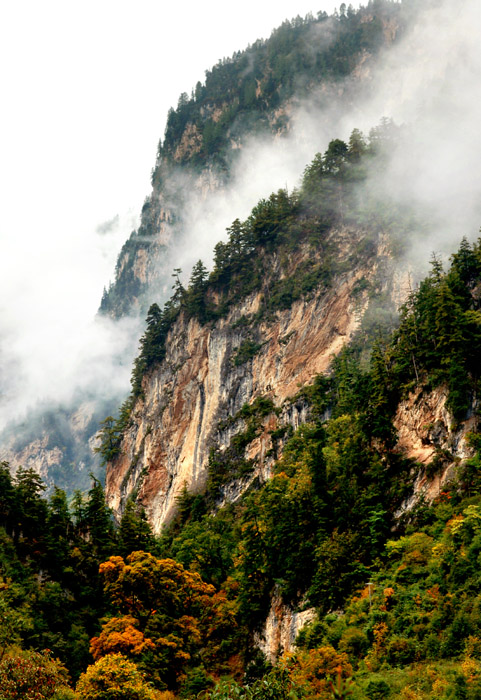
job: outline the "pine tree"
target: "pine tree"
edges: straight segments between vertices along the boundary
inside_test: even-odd
[[[102,459],[102,464],[105,464],[113,459],[120,452],[120,447],[121,435],[115,420],[112,416],[108,416],[100,423],[101,427],[98,434],[101,444],[94,448],[94,452],[99,453]]]
[[[61,573],[68,559],[71,540],[73,533],[73,526],[70,515],[66,493],[55,486],[54,490],[49,499],[47,519],[46,540],[47,558],[51,571],[54,570],[57,574]]]
[[[92,486],[88,493],[88,499],[86,507],[86,522],[89,537],[93,550],[99,558],[104,559],[112,553],[114,545],[114,529],[112,513],[106,504],[104,490],[99,480],[91,474],[92,482]]]
[[[141,550],[151,552],[154,544],[154,537],[144,509],[143,507],[136,504],[133,498],[128,498],[120,523],[118,531],[119,550],[121,555],[125,557],[133,551]]]
[[[15,492],[8,462],[2,461],[0,464],[0,527],[6,528],[7,533],[11,531],[13,511],[15,500]]]
[[[207,269],[202,261],[201,259],[194,265],[186,295],[186,309],[189,314],[198,318],[201,323],[205,322],[207,318],[207,306],[205,297],[206,293],[208,274]]]
[[[26,469],[19,467],[15,476],[15,522],[14,527],[16,540],[22,536],[25,549],[29,551],[35,551],[37,544],[44,537],[47,513],[47,505],[42,495],[46,488],[41,478],[33,468]]]

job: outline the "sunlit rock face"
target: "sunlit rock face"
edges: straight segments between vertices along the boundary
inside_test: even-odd
[[[474,455],[475,450],[470,446],[468,436],[471,431],[475,431],[479,422],[477,415],[478,402],[475,398],[465,421],[457,422],[445,406],[448,396],[446,386],[441,386],[429,391],[419,387],[398,405],[393,422],[398,438],[396,450],[416,461],[417,466],[413,471],[413,492],[411,497],[404,503],[400,513],[410,509],[422,498],[431,501],[438,497],[448,481],[454,477],[458,466]]]
[[[194,319],[187,320],[181,314],[169,333],[166,359],[145,377],[143,383],[144,397],[136,403],[117,458],[107,468],[106,489],[107,499],[117,516],[121,514],[127,498],[135,492],[145,507],[151,523],[156,532],[175,515],[177,498],[184,487],[193,492],[201,491],[206,483],[210,448],[215,445],[226,450],[233,435],[246,428],[244,421],[235,418],[240,409],[261,396],[273,401],[275,412],[262,418],[262,429],[246,449],[246,458],[254,460],[255,470],[248,478],[234,480],[223,489],[224,501],[236,501],[254,477],[264,482],[269,476],[275,453],[271,433],[278,424],[296,427],[308,418],[308,409],[304,403],[295,399],[301,387],[311,382],[316,374],[326,372],[334,355],[349,341],[357,328],[368,301],[367,293],[353,294],[360,280],[374,278],[379,266],[386,263],[385,241],[380,237],[368,263],[355,262],[353,251],[364,237],[360,232],[339,230],[331,233],[336,239],[339,261],[346,263],[327,288],[314,290],[309,297],[294,302],[290,308],[277,311],[274,316],[247,328],[238,322],[240,318],[258,312],[262,295],[256,292],[233,306],[226,317],[213,324],[202,326]],[[242,364],[236,362],[238,347],[248,338],[254,338],[258,350]],[[306,247],[297,252],[291,261],[292,272],[314,252]]]
[[[269,662],[274,664],[281,654],[287,652],[292,651],[297,636],[301,629],[315,618],[315,608],[309,608],[301,610],[294,610],[289,606],[282,602],[281,598],[278,593],[274,593],[268,615],[261,634],[257,635],[255,640],[258,647],[262,651]]]

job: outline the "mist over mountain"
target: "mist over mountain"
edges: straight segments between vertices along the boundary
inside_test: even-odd
[[[221,60],[169,111],[140,216],[105,215],[87,236],[104,265],[121,246],[112,280],[106,283],[97,315],[78,328],[68,309],[78,295],[57,300],[40,292],[24,334],[18,334],[18,313],[26,302],[19,274],[16,303],[1,309],[0,404],[0,562],[0,698],[140,700],[342,700],[478,700],[481,694],[481,427],[479,393],[481,344],[481,267],[479,150],[481,9],[474,0],[371,0],[361,7],[346,6],[284,21],[271,35]],[[24,273],[32,276],[41,260],[73,261],[84,249],[78,224],[71,239],[25,251]],[[70,266],[58,265],[67,291]]]
[[[84,399],[89,403],[89,421],[113,412],[128,388],[129,368],[136,352],[142,320],[151,302],[165,303],[172,291],[172,268],[181,268],[184,284],[199,257],[210,267],[215,246],[235,218],[245,219],[258,200],[283,187],[293,190],[314,153],[325,150],[331,138],[347,139],[355,127],[367,133],[387,117],[403,130],[403,141],[388,154],[389,167],[378,181],[375,167],[358,196],[388,200],[403,208],[411,208],[423,219],[422,232],[404,245],[404,267],[428,260],[431,252],[450,253],[464,234],[474,239],[479,226],[476,137],[480,97],[476,30],[479,11],[474,1],[461,3],[437,2],[421,6],[392,3],[386,7],[371,5],[357,15],[347,9],[342,16],[310,18],[281,26],[268,41],[261,41],[208,71],[205,85],[198,84],[191,96],[181,95],[178,108],[171,111],[153,175],[153,193],[146,199],[140,227],[125,244],[117,264],[117,276],[101,303],[102,313],[133,318],[114,323],[99,319],[85,326],[83,348],[74,332],[75,348],[68,345],[69,330],[53,315],[47,332],[52,335],[58,327],[62,358],[32,356],[30,343],[47,329],[32,327],[32,339],[22,338],[22,345],[4,342],[2,381],[3,424],[28,415],[29,434],[36,419],[31,396],[73,413]],[[102,227],[102,245],[112,250],[112,230],[117,240],[130,222],[113,220],[107,234]],[[77,454],[74,446],[60,458],[62,463],[76,462]],[[26,445],[18,425],[8,429]],[[96,462],[92,453],[85,463],[87,469]],[[36,449],[19,460],[35,459]],[[46,439],[43,429],[39,427],[38,440]]]

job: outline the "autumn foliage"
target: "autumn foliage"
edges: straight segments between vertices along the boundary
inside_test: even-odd
[[[109,654],[89,667],[79,680],[76,689],[79,700],[156,700],[158,696],[154,690],[145,680],[144,676],[133,662],[120,654]]]
[[[130,554],[126,560],[116,555],[99,566],[104,583],[104,591],[120,614],[106,621],[99,636],[91,639],[91,651],[96,659],[116,651],[137,659],[141,667],[147,669],[158,686],[175,685],[189,665],[193,664],[205,654],[212,657],[208,650],[209,645],[215,644],[216,630],[228,626],[231,618],[223,595],[216,594],[213,586],[204,582],[199,574],[188,571],[179,563],[171,559],[160,559],[147,552],[137,551]]]
[[[0,661],[0,700],[46,700],[52,698],[59,691],[68,689],[68,673],[61,663],[51,657],[50,652],[20,651],[10,653]]]

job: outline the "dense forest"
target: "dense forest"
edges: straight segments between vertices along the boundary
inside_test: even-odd
[[[445,386],[453,420],[463,421],[471,410],[476,390],[481,337],[479,299],[481,280],[481,243],[471,245],[464,239],[446,272],[435,257],[431,271],[401,307],[399,326],[393,331],[373,326],[363,329],[333,362],[331,373],[319,376],[299,393],[311,406],[311,421],[289,435],[270,481],[254,485],[234,504],[216,508],[216,489],[224,471],[238,468],[239,451],[228,451],[221,464],[213,450],[207,491],[196,495],[184,491],[179,499],[177,520],[155,538],[141,508],[130,500],[117,527],[105,505],[102,485],[95,479],[87,496],[77,493],[70,503],[60,489],[44,500],[42,482],[32,470],[19,470],[14,478],[3,464],[0,503],[2,543],[0,584],[2,613],[1,690],[4,698],[18,697],[18,685],[38,683],[36,693],[22,697],[75,697],[69,686],[77,681],[77,697],[204,698],[419,697],[478,698],[481,679],[481,619],[479,605],[478,562],[481,515],[479,455],[467,461],[433,504],[421,501],[401,517],[400,507],[412,489],[413,474],[420,468],[394,450],[395,436],[391,420],[398,401],[416,385],[426,392],[439,385]],[[299,635],[296,651],[280,657],[273,668],[253,645],[254,634],[261,631],[273,593],[290,606],[314,607],[317,616]],[[259,419],[275,410],[267,398],[242,409],[252,435]],[[426,469],[432,477],[443,465],[443,455],[438,455]],[[361,360],[366,341],[372,349],[369,367]],[[480,448],[479,434],[470,434],[474,450]],[[125,685],[121,695],[108,695],[112,687]],[[247,434],[238,436],[237,449],[250,440]]]

